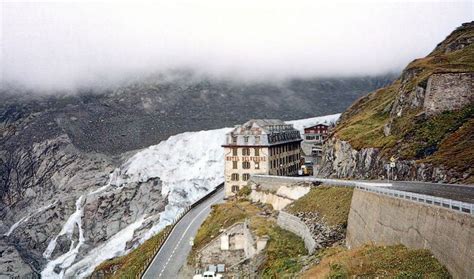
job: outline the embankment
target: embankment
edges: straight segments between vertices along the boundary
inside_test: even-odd
[[[352,200],[349,216],[346,241],[349,248],[355,248],[367,243],[373,243],[377,245],[391,245],[402,244],[410,248],[419,249],[429,249],[438,260],[447,267],[454,278],[470,278],[474,272],[474,217],[470,214],[458,212],[452,210],[397,198],[390,197],[355,189]]]

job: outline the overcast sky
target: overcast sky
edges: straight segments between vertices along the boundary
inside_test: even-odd
[[[462,23],[473,20],[473,1],[423,1],[419,2],[395,1],[357,1],[353,3],[340,1],[250,1],[201,0],[191,1],[170,0],[166,1],[140,2],[133,1],[121,2],[48,2],[36,1],[19,3],[1,2],[1,49],[0,64],[4,81],[17,81],[29,86],[45,88],[68,88],[145,73],[160,71],[171,68],[191,68],[208,74],[253,79],[323,76],[371,75],[392,71],[398,71],[415,58],[425,56],[454,29]]]

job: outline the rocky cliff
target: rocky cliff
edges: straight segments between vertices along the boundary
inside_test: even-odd
[[[390,175],[397,180],[415,180],[460,183],[473,183],[472,164],[474,160],[474,90],[474,21],[460,26],[442,42],[425,58],[415,60],[408,65],[397,80],[388,86],[371,93],[352,104],[343,114],[331,137],[323,148],[324,155],[319,175],[344,178],[386,178]],[[389,171],[390,158],[395,160],[395,166]]]
[[[136,228],[129,233],[133,234],[126,239],[131,241],[122,245],[134,245],[159,216],[167,203],[167,196],[162,196],[160,179],[154,179],[141,183],[117,184],[116,180],[120,177],[120,168],[113,172],[114,164],[109,157],[99,154],[86,154],[77,150],[65,134],[56,138],[33,144],[30,148],[23,147],[12,150],[2,150],[3,157],[6,161],[2,162],[3,186],[0,213],[1,217],[0,226],[0,246],[3,252],[0,264],[0,274],[9,277],[20,275],[27,277],[39,277],[40,272],[45,278],[59,276],[73,263],[86,257],[93,248],[106,245],[115,236],[133,224]],[[142,216],[155,216],[144,221]]]

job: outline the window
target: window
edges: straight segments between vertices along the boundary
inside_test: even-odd
[[[247,143],[248,143],[249,137],[250,136],[244,136],[244,142]]]
[[[242,162],[242,168],[245,169],[250,169],[250,162]]]
[[[232,143],[236,144],[237,142],[237,136],[232,136]]]
[[[235,173],[234,172],[231,176],[231,180],[234,181],[239,181],[239,174]]]
[[[248,148],[243,148],[242,151],[242,155],[245,156],[250,156],[250,149]]]
[[[239,190],[239,186],[237,185],[232,185],[231,187],[231,191],[234,193],[238,192]]]
[[[231,162],[233,163],[233,169],[237,169],[238,167],[238,162],[236,161]]]
[[[255,169],[260,169],[258,161],[256,164],[255,162]]]
[[[254,149],[255,156],[260,156],[259,153],[259,148],[255,148],[255,151]]]
[[[243,176],[243,181],[248,181],[250,177],[250,174],[246,173],[244,173]]]
[[[255,143],[258,144],[260,143],[260,136],[255,136]]]
[[[233,148],[232,150],[233,156],[238,156],[238,149],[237,148]]]

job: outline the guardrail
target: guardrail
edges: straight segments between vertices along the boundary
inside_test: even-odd
[[[451,209],[474,215],[474,204],[467,203],[453,200],[426,195],[408,192],[370,186],[359,185],[355,188],[384,195],[413,201]]]
[[[373,182],[364,182],[335,179],[328,179],[313,177],[290,177],[266,175],[254,175],[254,177],[259,177],[267,179],[284,180],[291,180],[297,182],[309,182],[324,183],[336,186],[351,187],[392,197],[399,198],[446,208],[474,215],[474,204],[452,200],[451,199],[441,198],[433,196],[402,191],[381,187],[389,187],[393,185],[391,183]]]
[[[164,229],[166,230],[159,242],[159,243],[155,248],[151,257],[146,260],[146,264],[142,268],[135,277],[137,279],[142,278],[146,271],[149,267],[158,253],[161,249],[163,245],[166,241],[178,222],[191,210],[213,195],[217,192],[224,187],[224,183],[221,183],[211,191],[197,201],[191,205],[186,207],[184,211],[177,216],[174,220],[171,225],[169,225]]]

